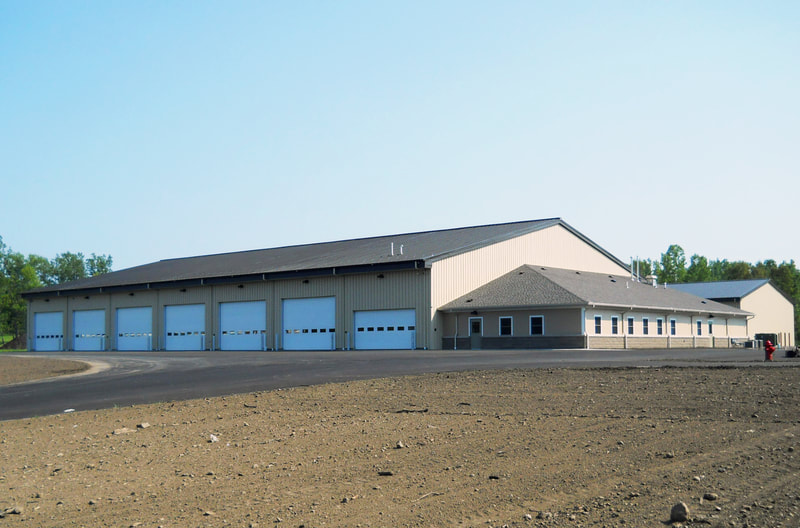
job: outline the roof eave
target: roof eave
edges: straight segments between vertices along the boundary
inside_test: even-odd
[[[737,312],[733,312],[725,310],[715,310],[711,308],[697,309],[686,308],[664,307],[649,306],[632,304],[606,303],[596,302],[592,302],[588,304],[592,307],[619,309],[624,309],[640,311],[660,312],[702,314],[704,313],[713,314],[727,315],[735,317],[747,317],[755,315],[743,310]]]
[[[224,276],[214,276],[202,278],[178,279],[166,281],[140,282],[136,283],[96,287],[66,288],[53,287],[43,291],[40,289],[24,292],[20,295],[25,299],[30,299],[108,293],[126,292],[159,289],[180,288],[237,283],[256,282],[275,280],[302,279],[324,276],[345,275],[380,272],[401,271],[425,268],[425,262],[421,260],[410,260],[387,263],[366,264],[321,268]]]
[[[455,313],[477,311],[510,311],[542,309],[561,309],[584,308],[588,305],[582,304],[548,304],[546,305],[496,305],[474,306],[464,307],[442,308],[437,310],[443,313]]]

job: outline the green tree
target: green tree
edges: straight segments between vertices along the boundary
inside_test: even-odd
[[[725,259],[721,260],[714,260],[709,263],[709,268],[711,276],[710,281],[719,281],[724,280],[725,275],[725,271],[729,265],[729,262]]]
[[[112,263],[112,256],[92,254],[89,259],[85,259],[82,253],[65,252],[50,260],[38,255],[30,255],[26,257],[19,253],[12,252],[4,243],[0,236],[0,333],[18,336],[26,331],[27,305],[20,293],[45,285],[52,285],[110,272]]]
[[[4,333],[9,333],[16,337],[25,333],[27,306],[20,294],[24,291],[39,287],[41,283],[34,268],[22,254],[9,252],[2,257],[3,286],[0,292],[0,330]]]
[[[653,274],[653,265],[652,261],[648,259],[644,260],[640,259],[633,259],[633,266],[632,273],[638,273],[639,276],[643,278]]]
[[[710,268],[706,257],[695,254],[690,258],[690,264],[687,270],[685,278],[685,282],[707,282],[712,280],[712,272]]]
[[[51,261],[39,255],[32,254],[28,256],[28,262],[34,269],[42,285],[53,285],[56,281],[53,264]]]
[[[752,278],[751,267],[749,263],[741,261],[735,261],[737,262],[732,262],[727,265],[724,271],[723,280],[743,280]]]
[[[771,278],[777,268],[777,263],[773,260],[769,259],[752,266],[751,264],[751,274],[752,278],[758,279]]]
[[[86,277],[86,268],[83,253],[77,253],[65,252],[56,256],[52,262],[54,279],[56,284],[77,280]]]
[[[112,257],[105,255],[96,255],[92,253],[90,258],[86,259],[85,267],[87,276],[95,276],[111,272],[112,261]]]
[[[667,252],[661,255],[661,264],[658,270],[658,280],[662,283],[669,283],[673,284],[678,283],[685,282],[686,270],[686,260],[684,251],[681,246],[674,244],[669,246]]]

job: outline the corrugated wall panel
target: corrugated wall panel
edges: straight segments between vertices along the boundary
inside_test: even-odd
[[[527,264],[614,274],[628,274],[627,270],[561,226],[555,226],[466,253],[458,255],[433,263],[431,271],[431,317],[434,329],[440,327],[440,319],[436,311],[441,306],[485,284],[522,265]],[[441,332],[433,336],[434,342],[431,346],[438,348],[441,342]]]
[[[342,344],[352,347],[352,334],[354,326],[354,312],[366,310],[410,309],[416,310],[416,341],[418,347],[428,347],[430,331],[428,274],[427,269],[401,272],[387,272],[382,274],[384,278],[378,278],[379,273],[370,274],[350,275],[344,277],[344,291],[348,293],[344,296],[343,317],[343,326],[348,334],[345,338],[351,342]]]
[[[64,311],[64,335],[71,334],[66,330],[72,327],[72,311],[103,308],[108,312],[106,326],[108,335],[116,335],[116,309],[149,306],[153,311],[153,347],[157,349],[164,347],[164,309],[170,305],[204,304],[206,308],[206,347],[218,346],[219,304],[223,302],[251,301],[266,300],[267,306],[268,348],[275,347],[275,335],[280,333],[282,323],[281,304],[283,299],[336,296],[337,348],[352,346],[353,315],[355,311],[391,309],[415,309],[417,316],[417,346],[429,346],[430,336],[430,271],[423,269],[397,272],[374,273],[320,277],[252,283],[237,284],[189,287],[184,291],[177,289],[153,290],[137,292],[92,295],[89,299],[79,296],[69,298],[37,299],[31,300],[28,314],[29,328],[33,327],[33,315],[38,312]]]
[[[627,274],[626,269],[593,248],[561,226],[554,226],[549,228],[436,262],[432,266],[432,281],[435,286],[432,299],[434,307],[440,306],[522,265],[527,264],[614,274]]]
[[[742,309],[756,314],[748,323],[748,334],[752,338],[758,333],[775,333],[779,334],[779,339],[789,337],[788,343],[778,342],[783,346],[794,346],[794,306],[777,290],[770,284],[766,284],[743,298],[741,303]]]

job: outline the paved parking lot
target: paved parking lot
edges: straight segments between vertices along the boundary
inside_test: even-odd
[[[647,350],[531,350],[474,351],[470,350],[400,351],[250,352],[86,352],[30,353],[24,355],[83,360],[108,367],[95,374],[4,387],[0,387],[0,420],[59,413],[67,409],[86,410],[145,403],[206,397],[315,384],[433,372],[519,368],[576,368],[743,365],[763,365],[763,351],[737,348],[713,350],[699,349]],[[785,359],[780,351],[775,366],[799,360]]]

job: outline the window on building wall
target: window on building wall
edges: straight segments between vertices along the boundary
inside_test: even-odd
[[[633,335],[634,331],[634,318],[632,317],[628,317],[627,322],[627,332],[629,335]]]
[[[697,336],[701,336],[702,334],[702,321],[698,320],[696,323],[697,329]]]
[[[709,321],[708,324],[708,333],[709,335],[713,335],[713,321]]]
[[[675,319],[671,319],[670,322],[670,335],[674,336],[676,335],[677,325],[676,321]]]
[[[657,319],[657,335],[663,335],[663,320],[661,319]]]
[[[594,321],[595,334],[601,334],[602,328],[602,317],[600,316],[595,316]]]
[[[642,321],[642,331],[643,335],[649,335],[649,319],[647,318],[643,318]]]
[[[544,335],[544,316],[530,316],[530,335]]]
[[[612,317],[611,320],[612,334],[616,336],[619,332],[618,321],[618,317]]]
[[[513,336],[513,321],[512,317],[499,317],[499,332],[500,336]]]
[[[483,326],[483,317],[475,317],[469,319],[469,336],[475,335],[482,336],[483,332],[482,328]]]

